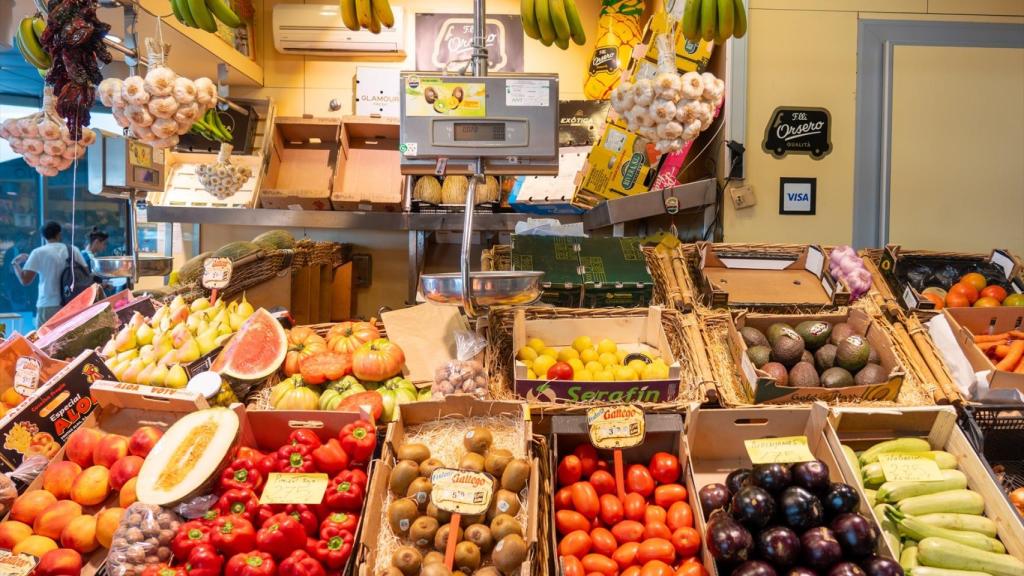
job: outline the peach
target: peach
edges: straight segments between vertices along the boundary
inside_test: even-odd
[[[61,500],[48,507],[37,516],[33,525],[33,529],[35,534],[55,540],[59,538],[67,524],[74,518],[82,515],[82,507],[77,503],[70,500]]]
[[[83,562],[82,556],[74,550],[68,549],[58,549],[46,553],[41,557],[34,574],[37,576],[66,576],[77,575],[81,573]]]
[[[128,445],[128,440],[124,437],[119,435],[109,434],[101,439],[95,447],[93,454],[93,462],[98,465],[104,466],[110,468],[118,460],[129,454]]]
[[[137,429],[129,438],[129,452],[133,455],[139,456],[145,458],[159,439],[163,436],[163,431],[155,427],[149,426],[144,426]]]
[[[58,549],[58,544],[52,539],[44,536],[32,535],[19,542],[11,551],[15,554],[26,553],[37,557],[41,557],[50,551]]]
[[[115,490],[119,490],[130,480],[136,477],[141,469],[144,460],[141,456],[129,455],[118,460],[110,469],[110,485]]]
[[[16,499],[11,510],[10,519],[25,523],[29,525],[33,524],[37,516],[50,506],[56,503],[58,499],[51,493],[45,490],[34,490],[26,493]]]
[[[95,428],[78,428],[69,438],[66,444],[65,451],[66,458],[78,464],[84,468],[93,465],[93,454],[100,441],[104,436],[103,432]]]
[[[32,528],[27,524],[16,521],[5,521],[0,524],[0,548],[10,550],[23,540],[32,535]]]
[[[61,534],[60,541],[61,548],[68,548],[76,551],[82,554],[86,554],[96,549],[99,545],[96,537],[97,525],[97,521],[96,517],[86,514],[72,519],[65,527]]]
[[[68,460],[52,463],[46,470],[43,476],[43,488],[51,493],[58,499],[67,499],[70,495],[72,485],[75,479],[82,471],[82,467],[75,462]]]
[[[96,537],[99,544],[105,548],[110,548],[113,536],[118,527],[125,510],[122,508],[108,508],[99,513],[96,520]]]
[[[104,502],[110,494],[110,472],[105,466],[95,465],[85,470],[74,480],[71,491],[71,499],[81,505],[86,506],[98,505]]]
[[[132,478],[123,485],[119,493],[119,506],[126,508],[137,501],[136,486],[137,478]]]

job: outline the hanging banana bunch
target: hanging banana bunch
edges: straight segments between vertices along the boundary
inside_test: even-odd
[[[730,37],[741,38],[745,35],[747,29],[746,10],[742,0],[688,0],[684,10],[682,24],[682,30],[685,38],[690,41],[697,42],[701,40],[710,41],[720,44]]]
[[[546,46],[555,45],[564,50],[568,49],[570,41],[581,46],[586,43],[586,36],[579,13],[574,0],[521,0],[521,17],[525,34],[531,38],[539,40]]]
[[[45,73],[52,65],[52,58],[43,48],[41,39],[46,27],[46,18],[37,14],[30,17],[26,17],[21,20],[14,36],[14,42],[25,61],[35,67],[41,76],[45,78]]]
[[[170,0],[173,15],[177,20],[188,27],[197,28],[213,33],[217,32],[217,20],[231,28],[236,28],[242,26],[242,21],[225,0]]]
[[[341,14],[345,27],[353,31],[365,29],[375,34],[380,33],[383,28],[391,28],[395,22],[394,15],[388,0],[340,0]]]
[[[604,0],[598,24],[597,38],[584,88],[585,98],[597,100],[607,99],[620,80],[624,69],[628,66],[634,46],[641,40],[641,29],[639,20],[645,8],[643,0]]]

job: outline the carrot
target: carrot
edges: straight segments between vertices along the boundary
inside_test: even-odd
[[[1024,339],[1024,331],[1016,330],[1011,330],[1010,333],[1011,338],[1018,339]]]
[[[980,350],[988,352],[990,349],[994,349],[1000,346],[1006,345],[1006,343],[1010,341],[1005,339],[1004,340],[994,341],[988,342],[976,343],[976,345]]]
[[[974,335],[974,343],[981,343],[1003,341],[1011,339],[1011,332],[1004,332],[999,334],[985,335]]]
[[[1015,374],[1024,374],[1024,358],[1021,359],[1021,360],[1014,371]]]
[[[994,349],[994,354],[996,357],[1001,359],[1005,357],[1009,352],[1010,347],[1005,344],[998,344]]]
[[[1021,362],[1022,357],[1024,357],[1024,340],[1014,340],[1009,346],[1009,350],[1006,356],[995,366],[996,370],[1009,371],[1013,369]]]

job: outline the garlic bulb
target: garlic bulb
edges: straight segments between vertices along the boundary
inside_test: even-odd
[[[158,66],[149,70],[144,79],[144,87],[151,97],[164,97],[171,96],[174,89],[177,74],[168,67]]]
[[[152,132],[157,139],[164,139],[177,135],[178,127],[177,123],[172,118],[159,118],[154,121],[151,127]]]
[[[40,137],[45,140],[59,140],[61,137],[60,125],[44,116],[37,122],[37,131]]]
[[[635,103],[633,93],[633,86],[628,82],[620,82],[613,91],[610,96],[611,105],[614,110],[621,115],[634,107]]]
[[[673,101],[674,102],[679,99],[679,93],[681,89],[681,82],[680,78],[676,73],[659,73],[654,79],[653,82],[658,99]]]
[[[100,82],[97,91],[101,101],[104,106],[112,107],[114,104],[114,92],[120,94],[122,87],[122,80],[115,78],[107,78]]]
[[[123,108],[112,108],[112,114],[114,119],[118,126],[122,128],[128,128],[130,125],[130,120],[126,116]]]
[[[131,122],[133,129],[139,126],[149,126],[153,123],[154,119],[145,105],[141,106],[129,105],[125,110],[125,114]]]
[[[181,105],[191,104],[195,101],[197,91],[193,81],[184,77],[179,77],[175,79],[172,92],[174,99]]]
[[[25,152],[29,154],[38,155],[43,153],[43,145],[42,141],[36,138],[24,138],[21,144]]]
[[[199,118],[200,108],[197,102],[194,101],[190,103],[179,105],[173,117],[175,121],[182,124],[186,123],[190,126]]]
[[[127,106],[141,106],[147,104],[150,98],[150,94],[146,90],[144,80],[138,76],[133,76],[124,80],[122,87],[122,96]]]
[[[178,109],[179,105],[176,99],[172,96],[164,97],[152,97],[147,106],[149,113],[156,118],[165,119],[173,118]]]
[[[687,141],[694,140],[700,134],[701,128],[701,123],[698,119],[683,125],[683,132],[681,136],[682,139]]]
[[[217,89],[215,84],[208,78],[203,77],[194,80],[194,86],[196,90],[196,99],[202,106],[211,107],[215,104],[217,96]]]
[[[68,160],[73,160],[80,157],[84,152],[84,147],[83,147],[77,143],[72,143],[66,145],[63,152],[62,151],[61,157]]]
[[[699,73],[695,72],[688,72],[682,75],[680,93],[683,98],[693,100],[699,99],[704,91],[704,83]]]
[[[179,137],[175,134],[166,138],[158,139],[153,139],[149,144],[155,148],[161,149],[172,148],[176,146],[179,142]]]
[[[52,156],[60,156],[64,153],[66,146],[64,142],[58,139],[51,139],[43,141],[43,150],[45,154]]]
[[[680,138],[683,133],[683,127],[680,123],[673,121],[669,121],[658,125],[656,133],[657,137],[662,140],[671,140]]]
[[[647,79],[641,79],[633,86],[633,92],[635,103],[636,105],[645,107],[650,106],[654,99],[654,88],[652,82]]]
[[[672,101],[664,100],[657,100],[650,108],[650,114],[658,122],[666,122],[671,121],[674,119],[676,112],[676,106]]]
[[[133,135],[140,140],[148,142],[157,139],[148,125],[133,124],[130,129]]]
[[[38,126],[35,120],[30,118],[24,118],[18,121],[22,137],[27,138],[37,138],[39,135]]]

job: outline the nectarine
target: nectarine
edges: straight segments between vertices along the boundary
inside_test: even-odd
[[[141,469],[144,460],[141,456],[129,455],[118,460],[110,469],[110,485],[115,490],[119,490],[130,480],[136,477]]]
[[[104,436],[103,432],[95,428],[80,428],[72,433],[66,444],[65,453],[66,458],[78,464],[85,469],[93,464],[93,454],[100,441]]]
[[[10,521],[0,522],[0,548],[11,550],[20,542],[32,535],[32,528],[27,524],[17,521]]]
[[[31,535],[24,539],[13,548],[12,553],[17,554],[26,553],[40,558],[48,552],[58,548],[57,543],[52,539],[44,536],[36,535]]]
[[[131,454],[145,458],[159,439],[162,437],[163,433],[160,429],[150,426],[144,426],[139,428],[133,433],[129,439],[129,450]]]
[[[70,495],[72,485],[75,479],[82,471],[82,467],[75,462],[68,460],[51,463],[44,473],[43,478],[43,488],[51,493],[58,499],[67,499]]]
[[[110,472],[105,466],[95,465],[84,470],[74,481],[71,490],[71,499],[81,505],[86,506],[98,505],[104,502],[110,494]]]
[[[68,548],[76,551],[82,554],[86,554],[96,549],[99,545],[96,537],[97,525],[97,521],[96,517],[86,514],[72,519],[63,530],[60,537],[60,545],[64,548]]]
[[[118,460],[129,454],[128,445],[128,440],[124,437],[119,435],[109,434],[98,442],[93,453],[93,462],[98,465],[104,466],[110,468]]]
[[[96,528],[96,536],[99,544],[106,548],[110,548],[113,536],[118,527],[125,510],[122,508],[108,508],[104,510],[97,515]]]
[[[76,576],[80,574],[82,569],[83,560],[80,554],[73,550],[65,548],[51,551],[44,554],[37,565],[35,571],[35,576]]]
[[[137,501],[136,487],[137,477],[131,479],[122,486],[119,493],[119,505],[124,508],[126,508]]]
[[[73,518],[82,515],[82,509],[80,505],[73,501],[69,500],[61,500],[51,505],[44,510],[37,516],[33,525],[33,529],[36,535],[45,536],[54,540],[58,539],[66,526]]]
[[[30,525],[33,524],[37,516],[42,513],[45,509],[57,502],[57,498],[51,493],[45,490],[34,490],[26,493],[16,499],[12,507],[10,515],[10,519],[25,523]]]

